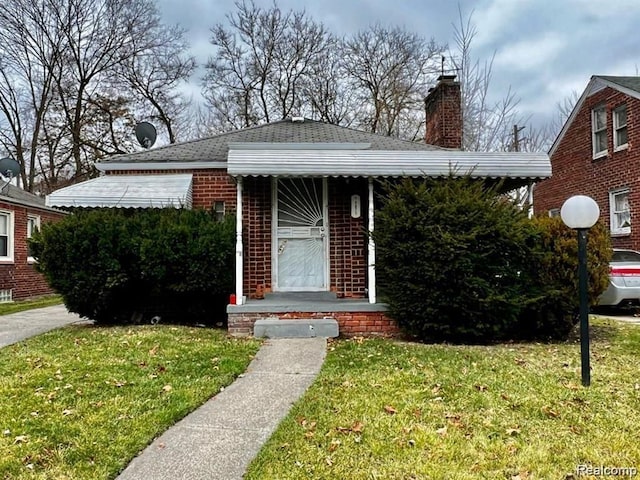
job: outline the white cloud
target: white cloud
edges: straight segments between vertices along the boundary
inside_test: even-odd
[[[561,52],[566,45],[567,40],[559,35],[554,33],[545,33],[540,37],[525,40],[511,44],[505,44],[497,54],[494,62],[497,67],[509,68],[515,70],[531,70],[546,65],[554,60],[557,55]]]

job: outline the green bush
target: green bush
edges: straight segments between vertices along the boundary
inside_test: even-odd
[[[234,222],[230,217],[219,223],[209,212],[198,210],[154,209],[133,211],[127,210],[106,209],[76,212],[59,222],[44,225],[41,232],[35,235],[32,244],[38,265],[52,287],[61,294],[69,310],[102,323],[122,323],[144,320],[156,315],[167,321],[213,323],[221,320],[228,295],[233,287],[234,257]]]
[[[523,310],[519,324],[519,336],[546,339],[564,339],[578,321],[577,313],[579,308],[578,283],[578,255],[577,232],[565,226],[560,217],[551,218],[542,216],[534,218],[532,222],[539,232],[538,240],[531,252],[532,261],[528,264],[527,274],[530,279],[531,297]],[[587,242],[588,291],[589,306],[597,305],[597,300],[607,287],[610,261],[612,252],[608,229],[602,222],[598,222],[588,231]]]
[[[404,180],[388,186],[377,215],[374,235],[377,251],[376,270],[380,279],[382,297],[388,302],[391,316],[410,333],[424,340],[467,342],[486,342],[504,338],[518,320],[522,306],[528,299],[526,280],[521,274],[529,261],[529,252],[536,241],[537,231],[524,213],[513,202],[498,194],[497,187],[491,188],[474,179],[449,177],[445,179]]]
[[[422,340],[483,343],[509,339],[564,339],[575,324],[578,303],[577,286],[577,235],[557,218],[530,219],[515,203],[499,194],[498,187],[488,187],[482,182],[466,177],[450,178],[406,180],[388,184],[376,220],[375,240],[377,251],[376,270],[378,274],[381,298],[389,304],[391,316],[409,333]],[[589,289],[590,301],[593,305],[607,286],[608,264],[611,253],[608,232],[603,225],[598,224],[590,231],[588,239]]]

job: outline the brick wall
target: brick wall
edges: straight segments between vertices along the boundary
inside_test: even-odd
[[[14,258],[12,263],[0,263],[0,289],[12,289],[12,299],[17,300],[54,293],[46,282],[43,276],[36,271],[34,265],[28,262],[27,241],[27,219],[29,215],[39,216],[41,224],[62,218],[64,214],[30,207],[14,205],[0,200],[0,209],[14,212]]]
[[[612,237],[614,247],[640,249],[640,178],[637,173],[640,166],[640,150],[635,150],[636,146],[640,147],[640,101],[608,87],[588,97],[551,157],[552,169],[552,177],[537,184],[534,193],[534,210],[536,214],[547,214],[550,209],[561,208],[564,201],[572,195],[581,194],[590,196],[598,203],[601,213],[599,220],[610,226],[609,191],[625,187],[630,189],[630,201],[632,220],[631,235]],[[606,156],[594,159],[592,153],[591,110],[598,105],[605,105],[607,124],[608,152]],[[613,145],[613,122],[612,111],[625,103],[627,107],[628,148],[615,153]]]
[[[455,81],[455,76],[451,75],[438,77],[438,84],[431,90],[425,100],[425,109],[426,129],[425,140],[427,144],[459,149],[462,147],[462,136],[463,130],[461,104],[461,98],[460,83]]]
[[[259,177],[246,177],[243,184],[243,236],[244,258],[244,294],[252,298],[272,291],[271,274],[272,257],[271,252],[272,245],[271,240],[272,233],[271,178]]]
[[[346,297],[362,298],[366,297],[367,273],[367,244],[366,229],[368,192],[366,179],[358,178],[347,179],[343,178],[331,178],[328,185],[329,203],[330,253],[330,290],[336,293],[339,298]],[[351,197],[355,194],[359,195],[361,200],[361,218],[351,218]]]
[[[228,313],[228,332],[234,336],[249,336],[253,334],[253,325],[258,318],[275,317],[281,319],[321,319],[327,317],[334,318],[338,321],[340,336],[398,336],[400,331],[396,323],[383,312],[370,312],[297,312],[275,313]]]

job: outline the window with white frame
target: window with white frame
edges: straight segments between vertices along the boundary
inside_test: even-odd
[[[627,148],[628,144],[627,121],[627,112],[626,105],[622,105],[613,111],[614,139],[614,149],[619,150]]]
[[[548,211],[548,214],[550,218],[560,217],[560,209],[558,208],[553,208]]]
[[[13,261],[13,212],[0,211],[0,261]]]
[[[40,216],[30,215],[27,218],[27,239],[31,238],[36,231],[40,229]],[[35,262],[35,258],[33,256],[31,247],[27,243],[28,258],[28,262]]]
[[[625,188],[609,192],[610,200],[610,222],[611,234],[616,235],[623,235],[630,234],[631,230],[631,216],[629,200],[629,189]]]
[[[606,111],[603,105],[592,110],[592,131],[593,153],[593,158],[597,158],[607,154],[607,142],[606,119]]]

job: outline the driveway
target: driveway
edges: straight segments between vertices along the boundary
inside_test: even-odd
[[[69,313],[63,304],[54,306],[36,309],[0,316],[0,347],[4,347],[31,337],[68,324],[85,321],[75,314]]]

